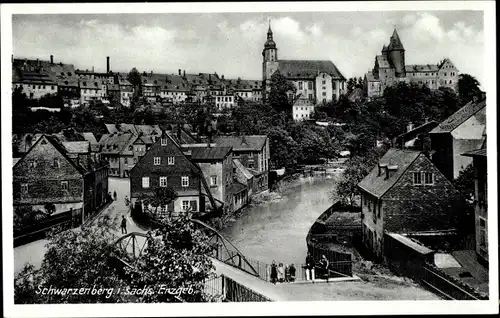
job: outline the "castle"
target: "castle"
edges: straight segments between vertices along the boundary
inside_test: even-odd
[[[295,85],[297,90],[294,99],[298,97],[307,99],[314,104],[319,104],[338,100],[339,96],[344,93],[346,79],[332,62],[328,60],[279,60],[277,46],[273,39],[273,33],[269,24],[266,41],[262,52],[263,60],[263,66],[262,85],[263,97],[267,99],[270,91],[271,76],[278,72]]]
[[[414,65],[405,65],[405,49],[395,28],[388,46],[384,45],[382,49],[381,54],[376,56],[374,66],[372,70],[365,74],[364,81],[364,90],[367,97],[381,96],[385,88],[399,82],[408,82],[426,85],[432,89],[437,89],[440,87],[447,87],[457,91],[457,84],[459,76],[459,71],[448,58],[443,59],[440,63],[436,64]]]

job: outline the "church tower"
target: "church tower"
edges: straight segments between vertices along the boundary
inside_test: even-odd
[[[264,99],[267,99],[268,95],[270,91],[270,81],[272,74],[278,70],[278,64],[279,66],[278,58],[278,54],[277,50],[276,45],[273,39],[273,31],[272,33],[270,22],[269,23],[269,28],[267,34],[267,40],[264,45],[264,48],[262,52],[263,60],[263,76],[262,80],[263,94]]]
[[[390,43],[387,49],[388,53],[388,58],[395,70],[396,77],[406,77],[405,66],[405,50],[397,32],[395,28],[393,34],[390,39]]]

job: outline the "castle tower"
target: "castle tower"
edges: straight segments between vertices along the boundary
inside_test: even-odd
[[[278,54],[276,44],[273,39],[273,31],[272,33],[270,22],[269,23],[269,28],[267,34],[267,40],[264,45],[264,48],[262,52],[263,60],[263,79],[262,77],[263,85],[263,97],[267,98],[268,94],[270,91],[270,80],[272,75],[278,68],[279,63],[278,60]]]
[[[406,77],[405,68],[405,50],[397,32],[395,28],[393,34],[390,39],[390,43],[387,49],[388,53],[388,57],[391,63],[395,70],[396,77]]]

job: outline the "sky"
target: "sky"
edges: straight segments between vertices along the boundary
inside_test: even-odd
[[[106,56],[110,56],[111,71],[128,72],[133,66],[142,71],[161,73],[176,73],[179,68],[187,73],[214,72],[227,78],[262,79],[262,52],[270,19],[279,59],[318,59],[331,60],[346,78],[363,76],[373,66],[375,57],[388,42],[395,26],[406,51],[406,64],[436,64],[445,57],[449,57],[461,73],[473,74],[481,83],[483,78],[484,34],[483,11],[388,11],[368,12],[211,13],[131,14],[35,14],[12,15],[13,53],[15,57],[48,59],[52,53],[56,62],[71,63],[80,69],[90,69],[94,66],[96,71],[106,71]]]

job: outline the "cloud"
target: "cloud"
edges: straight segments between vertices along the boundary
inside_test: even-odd
[[[139,15],[133,22],[128,18],[121,20],[99,18],[66,18],[65,23],[44,19],[26,19],[13,24],[14,54],[19,56],[47,58],[53,53],[56,60],[74,64],[80,69],[90,68],[105,69],[105,56],[111,56],[111,66],[114,71],[128,71],[134,66],[141,70],[172,73],[180,68],[192,73],[203,72],[216,72],[230,78],[260,79],[262,75],[262,53],[268,27],[267,15],[239,15],[237,19],[229,15],[214,15],[209,16],[197,15],[185,17],[172,16],[178,20],[162,23],[163,18],[151,23]],[[389,19],[379,17],[377,21],[367,21],[365,16],[359,24],[348,15],[342,19],[302,19],[291,13],[271,15],[271,24],[280,59],[324,59],[333,61],[346,78],[363,76],[373,65],[375,56],[379,54],[384,44],[388,44],[392,31],[392,23],[396,24],[401,40],[406,48],[406,64],[434,64],[445,57],[449,57],[462,73],[469,73],[482,81],[484,36],[481,25],[475,25],[465,17],[446,20],[436,12],[424,13],[402,13]]]

